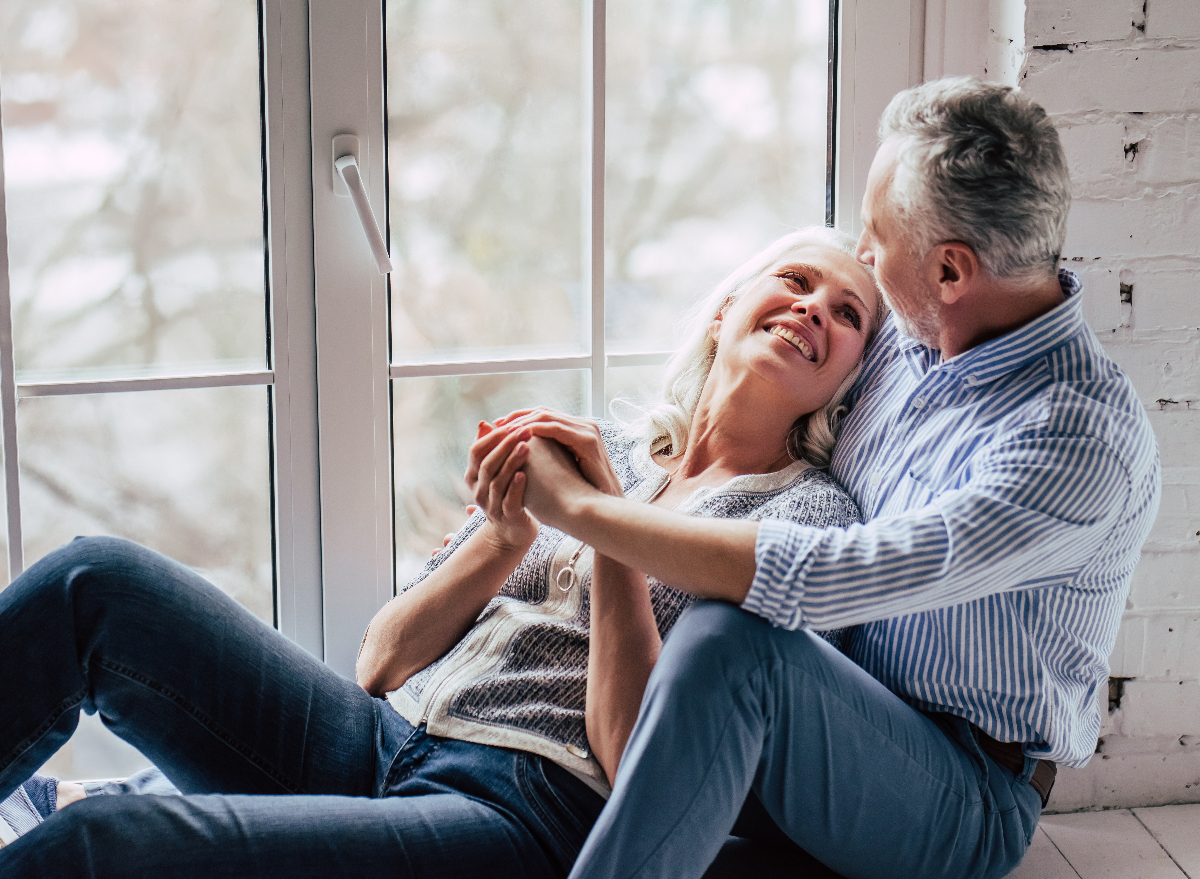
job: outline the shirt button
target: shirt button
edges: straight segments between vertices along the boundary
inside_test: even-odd
[[[920,409],[924,408],[926,401],[921,397],[917,397],[912,400],[912,405],[914,409]]]
[[[881,481],[881,477],[878,471],[873,471],[869,477],[869,482],[872,488],[876,488],[880,485]]]
[[[977,386],[981,382],[976,374],[971,374],[966,377],[966,382],[969,386],[973,387]]]
[[[587,759],[589,753],[584,749],[572,744],[566,744],[566,750],[572,755],[581,759]]]

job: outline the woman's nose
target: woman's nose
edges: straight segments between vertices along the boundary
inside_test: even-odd
[[[809,317],[810,321],[816,326],[820,327],[822,322],[821,311],[821,307],[816,300],[810,299],[805,301],[794,303],[793,310],[798,314],[803,314]]]

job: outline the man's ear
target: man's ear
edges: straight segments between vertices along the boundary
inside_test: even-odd
[[[937,246],[931,250],[927,269],[931,276],[929,280],[938,291],[940,300],[949,305],[958,301],[973,285],[981,270],[978,258],[970,246],[962,242],[951,241]]]

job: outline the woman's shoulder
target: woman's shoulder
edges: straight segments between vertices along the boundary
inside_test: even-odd
[[[862,516],[855,501],[843,486],[826,471],[811,467],[800,474],[788,488],[780,494],[761,518],[782,519],[802,524],[824,527],[834,526],[843,527],[862,522]]]

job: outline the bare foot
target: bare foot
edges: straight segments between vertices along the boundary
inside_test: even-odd
[[[59,781],[57,785],[57,804],[56,808],[60,810],[74,802],[86,798],[85,788],[80,784],[64,781]]]

